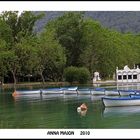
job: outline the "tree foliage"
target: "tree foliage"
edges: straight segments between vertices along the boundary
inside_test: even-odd
[[[84,12],[68,12],[61,16],[49,22],[41,33],[37,34],[34,31],[34,26],[36,22],[41,18],[43,14],[36,15],[31,12],[27,11],[23,12],[19,15],[18,11],[4,11],[0,16],[0,78],[2,82],[5,76],[11,77],[12,75],[15,84],[17,81],[18,77],[25,77],[29,74],[31,74],[35,77],[40,76],[43,82],[48,81],[63,81],[65,75],[66,81],[72,82],[76,81],[80,83],[85,83],[92,78],[94,72],[99,71],[103,79],[111,78],[115,71],[116,67],[123,68],[124,65],[128,65],[132,67],[136,64],[140,64],[139,53],[140,55],[140,36],[138,33],[137,35],[130,33],[121,33],[115,30],[109,29],[102,26],[99,22],[89,18],[84,17]]]
[[[62,80],[62,76],[64,67],[66,62],[66,58],[65,55],[64,50],[59,43],[57,39],[54,38],[55,36],[53,31],[49,30],[44,30],[44,31],[39,37],[39,42],[37,50],[38,50],[37,55],[37,63],[36,68],[35,68],[37,73],[41,75],[43,81],[45,82],[45,79],[48,80],[48,81],[51,80],[57,81]],[[45,74],[45,78],[44,77]]]
[[[80,84],[84,84],[88,82],[89,80],[90,74],[87,68],[83,67],[79,67],[69,66],[71,67],[67,67],[64,72],[64,76],[66,81],[70,82],[72,84],[74,82],[79,82]]]
[[[83,50],[83,47],[85,47],[82,39],[83,37],[83,24],[84,26],[83,19],[83,13],[79,12],[69,12],[60,17],[56,20],[50,22],[46,27],[47,30],[48,28],[54,30],[56,34],[56,38],[58,39],[60,44],[65,48],[65,52],[67,57],[67,66],[72,66],[70,65],[77,66],[79,65],[79,57]]]

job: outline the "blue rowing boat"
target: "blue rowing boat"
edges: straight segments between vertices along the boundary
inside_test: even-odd
[[[140,96],[135,97],[137,96],[133,97],[129,96],[127,97],[116,97],[118,98],[114,97],[116,98],[112,97],[103,97],[102,100],[105,107],[121,106],[131,106],[140,105]]]
[[[87,95],[91,94],[91,89],[89,88],[82,88],[78,89],[78,94],[83,95]]]
[[[119,91],[117,90],[105,90],[105,95],[110,96],[119,96]]]
[[[122,96],[129,96],[131,94],[135,94],[136,92],[136,90],[130,90],[132,89],[128,90],[118,90],[119,94]]]
[[[92,89],[91,92],[92,95],[105,95],[105,89],[103,88],[94,88],[96,89]]]

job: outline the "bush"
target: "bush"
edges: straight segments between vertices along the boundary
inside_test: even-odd
[[[77,68],[72,66],[70,67],[65,68],[64,72],[64,76],[65,80],[71,83],[75,81],[77,78],[76,79],[77,74],[76,70],[77,72]]]
[[[88,81],[90,77],[90,73],[88,69],[84,67],[80,67],[82,68],[78,68],[77,70],[78,74],[77,72],[78,82],[81,84],[87,83],[87,81]]]
[[[64,76],[66,81],[71,83],[75,82],[79,82],[81,84],[87,83],[87,82],[89,79],[90,74],[87,68],[83,67],[77,67],[69,66],[71,67],[67,67],[64,71]]]

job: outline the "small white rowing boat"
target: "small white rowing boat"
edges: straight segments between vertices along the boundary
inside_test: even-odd
[[[129,96],[131,94],[135,94],[136,91],[132,90],[118,90],[121,96]]]
[[[12,93],[12,97],[13,95],[14,97],[18,95],[39,95],[41,93],[40,90],[28,90],[30,91],[24,90],[16,90]]]
[[[66,88],[60,88],[62,89],[64,94],[78,94],[78,87],[70,87]]]
[[[119,91],[117,90],[105,90],[105,95],[110,96],[118,96],[119,95]]]
[[[40,92],[40,90],[16,90],[17,94],[39,94]]]
[[[129,97],[120,97],[116,98],[112,97],[103,97],[102,99],[103,103],[105,106],[106,107],[121,106],[131,106],[140,105],[140,96],[138,97],[133,97],[127,96]]]
[[[63,94],[65,92],[60,88],[50,88],[48,89],[42,89],[41,92],[43,94]]]
[[[91,90],[91,94],[94,95],[105,95],[105,89],[100,88],[96,88],[96,89]]]
[[[78,89],[78,94],[83,95],[87,95],[91,94],[91,90],[88,88],[84,88],[82,89]]]

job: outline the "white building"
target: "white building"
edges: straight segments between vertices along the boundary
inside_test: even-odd
[[[101,79],[99,74],[100,73],[96,71],[95,73],[94,71],[93,83],[97,81],[100,81]]]
[[[138,68],[133,67],[135,68],[131,69],[126,65],[125,67],[124,65],[124,69],[120,70],[119,71],[117,66],[116,73],[116,78],[117,82],[121,83],[126,82],[140,82],[140,70],[138,66],[136,67]]]

